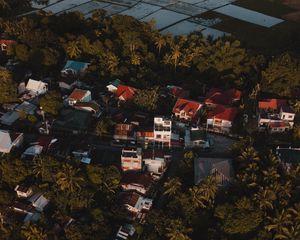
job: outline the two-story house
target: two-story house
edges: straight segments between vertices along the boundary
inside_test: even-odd
[[[122,149],[121,160],[121,167],[123,171],[133,170],[134,171],[141,171],[142,169],[142,149],[140,148],[124,148]]]
[[[188,122],[196,122],[200,119],[199,118],[200,111],[203,105],[201,103],[191,100],[184,99],[182,98],[178,98],[174,106],[172,111],[175,117],[180,120]]]
[[[228,132],[232,129],[233,123],[236,117],[238,110],[236,107],[227,107],[222,105],[218,105],[210,111],[208,112],[207,117],[207,128],[210,129],[215,129],[219,130],[223,132]]]
[[[289,106],[287,100],[283,99],[264,99],[258,102],[258,129],[261,130],[267,130],[271,133],[275,133],[287,131],[293,128],[294,123],[295,113]]]
[[[155,145],[161,147],[168,146],[169,148],[171,147],[172,131],[172,123],[171,119],[164,117],[160,117],[156,116],[158,117],[154,117],[154,131],[153,129],[154,134],[154,138],[153,140]]]

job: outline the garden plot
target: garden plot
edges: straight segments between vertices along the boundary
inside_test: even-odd
[[[162,29],[169,26],[181,21],[182,20],[189,18],[189,16],[171,11],[162,9],[142,19],[142,21],[148,21],[155,20],[155,24],[157,29]]]
[[[199,31],[203,30],[205,27],[195,23],[191,22],[185,20],[168,28],[167,28],[160,32],[163,34],[171,34],[175,36],[180,35],[187,35],[192,32]]]
[[[207,10],[191,4],[183,2],[177,2],[177,3],[170,5],[166,6],[166,9],[180,13],[185,14],[191,16],[195,16],[203,13],[207,11]]]
[[[225,6],[214,10],[214,11],[234,18],[248,22],[254,24],[269,28],[280,23],[284,21],[284,20],[270,16],[254,11],[234,5],[230,4],[230,5]]]
[[[177,0],[143,0],[141,1],[149,4],[150,4],[159,6],[164,7],[175,3],[179,1]]]
[[[119,5],[131,7],[138,3],[138,0],[104,0],[110,3]]]
[[[199,3],[207,0],[181,0],[179,1],[185,2],[190,4],[194,4]]]
[[[117,5],[112,4],[108,6],[103,8],[106,12],[107,17],[108,16],[111,16],[119,13],[128,9],[128,7]]]
[[[48,4],[39,4],[35,2],[32,2],[31,4],[32,8],[39,9],[41,9],[53,4],[61,0],[49,0]]]
[[[97,9],[101,9],[109,5],[109,3],[100,2],[94,1],[92,1],[78,6],[74,8],[68,10],[68,12],[73,11],[71,12],[76,11],[80,12],[84,15],[85,15]]]
[[[198,17],[196,17],[194,18],[189,20],[189,21],[200,24],[201,25],[208,27],[210,27],[222,22],[222,19],[218,18],[206,19]]]
[[[213,9],[218,8],[231,3],[237,1],[235,0],[206,0],[196,4],[198,6],[202,8],[204,8],[208,10],[212,10]]]
[[[59,2],[53,5],[47,7],[42,10],[46,11],[50,11],[54,13],[55,14],[59,13],[75,7],[84,3],[86,3],[90,1],[88,0],[65,0],[60,2]]]
[[[206,37],[211,37],[212,39],[216,39],[220,37],[221,37],[225,36],[223,35],[228,36],[231,34],[226,32],[225,32],[217,30],[218,29],[210,28],[206,27],[205,29],[201,31],[201,33],[204,37],[208,38]]]
[[[134,17],[137,19],[140,19],[145,17],[161,9],[161,7],[153,5],[152,5],[145,3],[138,3],[138,4],[131,8],[121,13],[122,15],[126,15]]]

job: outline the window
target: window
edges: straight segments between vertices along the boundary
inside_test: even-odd
[[[289,115],[288,118],[291,118],[289,119],[293,118],[293,115]]]
[[[283,115],[283,119],[285,119],[285,115]]]
[[[157,135],[156,138],[160,139],[161,137],[161,135]]]

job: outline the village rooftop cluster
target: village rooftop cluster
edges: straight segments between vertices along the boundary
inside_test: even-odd
[[[134,235],[133,221],[144,223],[145,217],[152,207],[157,193],[156,188],[161,185],[161,181],[165,181],[164,175],[167,171],[172,159],[174,151],[181,151],[185,149],[192,149],[198,151],[199,157],[194,161],[195,183],[196,185],[208,176],[214,176],[219,186],[225,186],[233,175],[232,159],[224,157],[217,157],[209,155],[210,151],[219,147],[211,136],[218,135],[235,139],[241,138],[238,132],[234,130],[236,126],[241,126],[245,130],[253,122],[253,130],[258,130],[270,135],[275,134],[284,134],[293,129],[295,114],[286,99],[262,99],[258,100],[254,116],[246,114],[242,107],[243,103],[243,96],[241,91],[237,89],[228,89],[224,90],[215,88],[209,89],[205,96],[199,96],[195,99],[190,98],[189,89],[184,86],[169,85],[159,91],[159,104],[166,102],[172,102],[172,109],[163,115],[154,115],[144,112],[129,112],[124,108],[124,104],[133,100],[139,93],[140,89],[127,85],[125,79],[112,81],[107,85],[105,90],[100,92],[82,81],[90,63],[69,60],[61,70],[61,77],[57,85],[50,78],[38,79],[34,78],[30,72],[25,74],[23,80],[18,86],[19,102],[1,105],[0,118],[0,152],[3,157],[15,150],[21,159],[31,160],[41,155],[52,155],[64,159],[71,157],[76,159],[83,164],[93,164],[94,157],[92,153],[95,149],[99,152],[104,147],[118,149],[121,153],[115,164],[122,172],[120,200],[120,207],[125,207],[128,211],[128,222],[124,223],[116,233],[116,239],[126,239],[130,235]],[[1,220],[8,222],[17,219],[21,222],[35,222],[51,202],[39,189],[34,189],[27,183],[21,183],[15,187],[16,200],[1,216]],[[46,113],[40,105],[40,99],[48,95],[54,89],[60,92],[63,96],[60,100],[63,107],[57,116]],[[95,132],[95,123],[104,119],[108,119],[113,123],[108,131],[99,138]],[[278,148],[277,153],[280,158],[290,164],[294,161],[290,156],[295,153],[299,154],[299,149],[287,148]],[[5,52],[9,43],[13,45],[14,41],[0,40],[1,51]],[[13,71],[18,63],[8,62],[5,67]],[[37,119],[29,126],[24,125],[30,117]],[[72,144],[72,138],[79,140],[75,136],[85,136],[76,144]],[[75,220],[70,218],[66,218],[65,228]],[[208,156],[201,156],[202,153],[208,153]]]

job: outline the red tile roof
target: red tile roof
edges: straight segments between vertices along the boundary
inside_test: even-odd
[[[206,95],[205,103],[210,104],[217,104],[228,105],[232,104],[233,101],[237,101],[240,100],[241,96],[241,92],[240,91],[235,89],[231,89],[224,91],[220,89],[216,88],[212,88]]]
[[[186,114],[192,118],[194,118],[196,117],[198,112],[202,106],[203,105],[198,102],[181,98],[179,98],[176,102],[176,103],[173,109],[173,113],[180,113],[180,111],[184,111]]]
[[[3,44],[8,45],[16,43],[16,41],[12,40],[0,40],[0,44],[2,45]]]
[[[207,119],[211,119],[213,118],[217,119],[230,121],[232,122],[235,118],[237,114],[237,110],[238,111],[236,107],[226,107],[222,105],[217,105],[212,111],[208,113]]]
[[[187,97],[189,95],[189,91],[182,88],[183,87],[173,86],[167,86],[169,93],[171,96],[183,98],[183,97]]]
[[[287,122],[282,121],[278,122],[270,122],[269,125],[270,128],[283,128],[290,127],[289,123]]]
[[[280,108],[284,106],[287,106],[287,100],[283,99],[265,99],[260,101],[259,101],[258,105],[259,109],[271,109],[275,110]]]
[[[121,185],[132,184],[138,184],[143,186],[146,188],[150,187],[151,186],[153,182],[153,178],[151,177],[150,173],[132,172],[124,172],[121,181]]]
[[[127,101],[132,99],[134,96],[137,90],[134,88],[129,86],[123,85],[119,85],[116,92],[116,96],[121,100]]]
[[[70,96],[69,95],[69,99],[76,100],[80,100],[84,98],[87,92],[87,90],[78,89],[74,89]]]
[[[154,131],[152,130],[141,130],[137,131],[137,136],[140,137],[149,137],[147,138],[151,137],[154,137]]]

